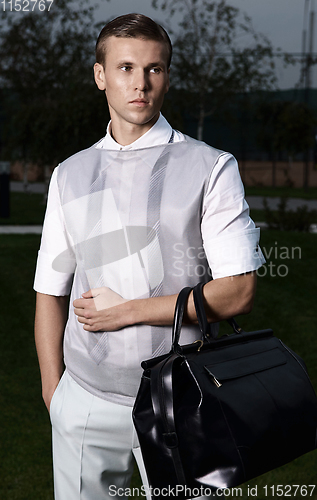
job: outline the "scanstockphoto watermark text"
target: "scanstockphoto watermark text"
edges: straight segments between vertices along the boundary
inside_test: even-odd
[[[260,495],[266,497],[312,497],[316,486],[315,484],[304,485],[296,484],[289,484],[285,485],[265,485],[261,487],[257,485],[253,486],[247,485],[247,489],[239,487],[227,488],[219,488],[213,491],[211,488],[202,486],[193,489],[183,485],[170,486],[161,488],[155,488],[143,485],[140,487],[128,487],[124,488],[113,485],[109,485],[109,496],[112,497],[149,497],[153,498],[160,497],[170,497],[187,496],[194,498],[199,496],[214,497],[229,497],[236,498],[246,496],[249,498],[256,498]]]
[[[51,10],[54,0],[2,0],[0,3],[4,12],[33,12],[37,11],[42,12],[46,11],[48,12]]]
[[[192,498],[204,496],[209,497],[215,497],[242,496],[242,488],[219,488],[215,490],[208,487],[203,486],[192,488],[182,485],[170,486],[159,488],[154,488],[151,486],[142,485],[141,487],[133,487],[135,488],[127,487],[125,488],[114,485],[109,485],[109,497],[149,497],[153,498],[162,497],[168,498],[175,497],[182,497],[185,495]]]
[[[288,276],[291,260],[300,260],[302,257],[302,249],[298,246],[294,247],[280,246],[276,240],[273,246],[262,248],[262,252],[266,261],[256,272],[259,277],[269,276],[282,278]],[[206,276],[206,256],[203,247],[187,247],[181,243],[175,243],[173,246],[172,264],[173,270],[173,275],[177,277],[184,276],[194,276],[198,278],[202,278]],[[213,258],[218,266],[224,265],[225,267],[228,263],[239,262],[242,264],[251,262],[259,258],[260,248],[258,247],[252,251],[249,247],[238,247],[233,246],[226,248],[217,249],[213,250]],[[207,272],[211,276],[211,272],[209,269]]]

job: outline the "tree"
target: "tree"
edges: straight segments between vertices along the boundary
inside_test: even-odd
[[[314,144],[314,130],[316,126],[316,118],[312,110],[304,103],[288,101],[290,102],[285,102],[280,115],[280,123],[279,140],[282,148],[288,152],[290,166],[296,154],[305,152],[312,148]],[[309,184],[309,176],[308,161],[304,167],[303,189],[307,189]]]
[[[276,165],[277,155],[280,150],[279,128],[280,129],[279,119],[283,105],[283,102],[279,101],[272,101],[270,102],[264,101],[259,104],[256,112],[256,116],[260,125],[257,140],[259,146],[269,153],[272,159],[272,187],[276,187]]]
[[[152,0],[152,5],[156,8],[160,7],[167,12],[169,19],[177,11],[183,16],[178,24],[179,30],[175,35],[173,44],[174,50],[171,80],[173,86],[186,95],[186,109],[198,119],[197,138],[202,140],[204,123],[205,118],[214,113],[216,109],[229,99],[233,94],[250,92],[255,90],[272,88],[276,82],[273,58],[273,49],[270,43],[265,37],[254,32],[250,18],[240,13],[239,9],[227,4],[225,0],[216,1],[204,0],[168,0],[162,1]]]
[[[314,130],[316,126],[316,118],[313,111],[303,102],[289,101],[273,101],[271,102],[264,102],[259,106],[257,114],[259,120],[261,124],[258,140],[259,145],[273,154],[272,185],[275,186],[276,156],[278,152],[286,152],[288,155],[290,167],[296,154],[304,153],[314,146]],[[307,189],[308,183],[308,173],[304,167],[304,178],[303,187]]]
[[[2,125],[2,156],[21,160],[27,165],[30,161],[43,167],[56,164],[71,154],[93,143],[100,136],[104,126],[104,116],[107,112],[104,96],[99,95],[94,83],[92,70],[96,29],[93,19],[93,8],[84,8],[84,1],[59,0],[49,12],[31,11],[25,15],[12,17],[7,13],[2,13],[3,20],[0,33],[0,82],[3,94],[10,95],[10,99],[3,100],[2,104],[6,118]]]

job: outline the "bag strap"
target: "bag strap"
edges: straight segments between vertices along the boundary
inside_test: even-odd
[[[209,338],[209,325],[204,306],[203,299],[203,291],[202,293],[203,288],[206,283],[204,282],[199,282],[193,289],[193,294],[195,307],[199,326],[202,333],[202,337],[204,341],[209,341],[208,336]],[[244,331],[237,323],[233,317],[226,320],[233,329],[234,333],[237,334],[244,333]]]
[[[181,348],[179,342],[182,325],[185,308],[187,305],[188,297],[192,289],[191,287],[184,287],[180,292],[177,299],[174,316],[172,332],[172,352],[177,353],[181,352]]]
[[[179,343],[183,318],[189,295],[192,289],[193,291],[194,302],[199,326],[202,336],[202,340],[205,342],[210,342],[210,326],[206,314],[203,300],[203,288],[206,283],[204,282],[199,282],[193,289],[190,287],[186,287],[181,290],[178,296],[175,309],[172,333],[172,346],[171,351],[174,353],[181,353],[182,351]],[[232,328],[234,333],[237,334],[244,333],[244,330],[237,324],[236,320],[233,317],[226,320]],[[217,333],[212,331],[211,337],[213,338],[217,337]]]
[[[165,444],[170,450],[175,472],[177,478],[178,484],[186,486],[186,480],[178,446],[179,444],[175,425],[173,399],[173,385],[172,378],[174,363],[183,361],[182,356],[176,353],[172,353],[169,357],[154,367],[151,371],[151,396],[153,409],[157,422],[162,422],[163,426],[163,437]]]
[[[198,322],[202,335],[202,339],[205,343],[210,341],[210,326],[208,322],[203,302],[203,295],[202,291],[205,284],[205,282],[200,282],[194,287],[193,292],[194,303],[197,316]],[[212,331],[212,338],[216,338],[218,332]]]

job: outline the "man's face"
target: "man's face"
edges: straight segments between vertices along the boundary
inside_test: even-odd
[[[101,64],[96,63],[94,68],[95,72],[95,78],[98,88],[105,91],[108,103],[113,129],[119,126],[124,128],[129,124],[141,127],[144,134],[144,128],[150,128],[157,120],[165,95],[169,87],[169,71],[167,67],[167,49],[164,43],[157,41],[135,38],[119,38],[112,36],[107,41],[106,51],[105,70]]]

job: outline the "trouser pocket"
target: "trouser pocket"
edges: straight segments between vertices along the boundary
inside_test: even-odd
[[[56,401],[60,400],[60,393],[62,393],[63,389],[64,381],[66,373],[66,371],[64,371],[56,388],[51,399],[49,411],[50,417],[52,424],[52,418],[54,415],[56,403]]]

